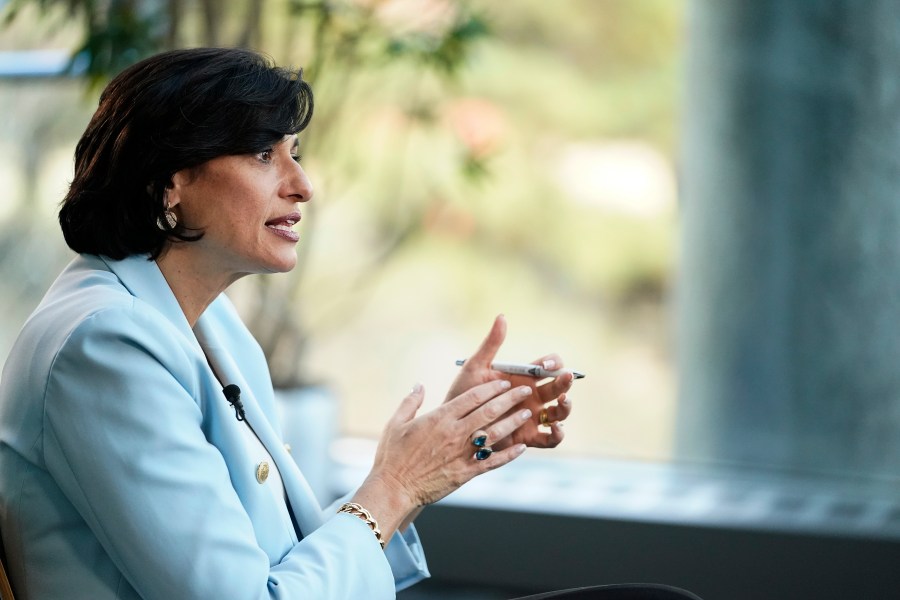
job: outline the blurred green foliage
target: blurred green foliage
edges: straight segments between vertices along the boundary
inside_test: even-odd
[[[467,57],[471,47],[489,32],[485,23],[465,2],[434,2],[422,13],[423,4],[410,4],[385,11],[385,3],[348,0],[289,0],[278,7],[270,2],[263,20],[262,3],[257,0],[233,3],[144,0],[14,0],[6,6],[5,24],[11,25],[28,4],[37,7],[42,18],[56,19],[59,26],[75,22],[81,34],[81,44],[74,50],[68,70],[98,88],[123,68],[153,53],[178,46],[207,45],[247,45],[257,39],[263,48],[277,41],[267,26],[283,18],[297,29],[285,32],[284,58],[294,59],[300,54],[306,67],[303,75],[317,90],[316,130],[329,130],[349,110],[346,101],[361,74],[401,62],[431,71],[444,80],[455,76]],[[294,304],[295,294],[306,271],[301,268],[292,272],[289,284],[276,289],[260,281],[257,292],[261,297],[248,318],[272,365],[276,384],[287,386],[300,383],[305,374],[296,368],[306,344],[307,331]],[[329,160],[329,154],[341,151],[342,139],[329,136],[305,135],[304,150],[329,164],[340,164],[338,159]],[[414,102],[407,108],[413,125],[431,120],[435,98]],[[383,231],[392,249],[407,237],[411,223],[389,225]],[[191,22],[203,22],[202,30],[190,30]],[[309,35],[299,37],[296,31],[306,31]],[[463,160],[468,170],[472,161]],[[291,44],[294,39],[306,43]]]
[[[318,189],[315,200],[303,208],[299,266],[291,275],[239,281],[231,294],[269,355],[274,377],[280,385],[320,377],[332,382],[347,402],[346,430],[374,434],[393,409],[395,394],[371,394],[372,390],[406,390],[412,381],[394,381],[394,376],[419,377],[435,397],[450,373],[431,366],[472,348],[495,313],[506,312],[512,326],[505,359],[531,359],[547,351],[559,351],[591,376],[579,383],[579,418],[568,425],[569,449],[658,456],[666,453],[675,398],[667,313],[675,267],[677,127],[684,0],[467,0],[242,0],[238,2],[121,0],[10,0],[20,14],[4,29],[0,49],[59,46],[93,55],[89,73],[101,80],[127,62],[160,48],[203,44],[248,45],[272,55],[281,64],[302,65],[316,92],[316,116],[302,139],[304,165]],[[86,123],[88,109],[74,107],[72,93],[43,95],[33,120]],[[126,50],[108,26],[126,6],[142,25],[123,29],[141,38]],[[35,138],[24,120],[0,148],[15,159]],[[63,168],[70,168],[76,132],[53,140],[69,147]],[[43,239],[59,239],[45,207]],[[350,356],[359,364],[350,374],[335,366]]]

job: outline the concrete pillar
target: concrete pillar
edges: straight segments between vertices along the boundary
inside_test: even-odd
[[[683,458],[745,462],[791,468],[888,475],[900,475],[900,2],[885,0],[694,0],[689,11],[683,164],[683,238],[678,291],[678,347],[680,378],[677,454]]]

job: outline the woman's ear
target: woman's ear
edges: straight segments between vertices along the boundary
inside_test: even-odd
[[[181,170],[172,175],[164,190],[167,208],[171,209],[181,203],[181,194],[188,180],[187,174],[185,170]]]

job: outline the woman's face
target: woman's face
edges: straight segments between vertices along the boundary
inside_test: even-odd
[[[311,183],[298,162],[296,135],[290,135],[259,154],[224,156],[215,158],[195,168],[180,171],[173,176],[173,185],[167,198],[180,223],[190,228],[202,230],[204,236],[199,241],[179,244],[179,250],[188,254],[213,276],[224,275],[230,278],[256,273],[285,272],[294,268],[297,259],[295,247],[300,235],[291,228],[300,220],[300,203],[310,200],[313,194]]]

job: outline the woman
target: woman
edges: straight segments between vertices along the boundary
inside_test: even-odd
[[[13,585],[18,598],[385,598],[428,575],[423,553],[412,522],[419,510],[481,473],[517,458],[527,446],[554,447],[564,438],[558,422],[569,416],[570,373],[537,387],[533,379],[504,376],[488,367],[506,335],[504,319],[499,316],[480,348],[466,362],[439,409],[417,416],[425,394],[419,385],[404,399],[384,430],[370,475],[342,506],[321,510],[280,439],[270,378],[261,352],[222,291],[247,274],[286,272],[295,267],[296,224],[314,191],[297,157],[297,135],[309,122],[314,102],[299,73],[278,69],[253,52],[235,49],[193,49],[160,54],[128,68],[109,84],[76,150],[74,178],[59,215],[66,242],[78,255],[57,279],[23,329],[5,365],[0,386],[0,530]],[[547,405],[553,425],[549,433],[538,431],[540,412]],[[552,354],[537,361],[550,369],[563,367],[560,358]]]

